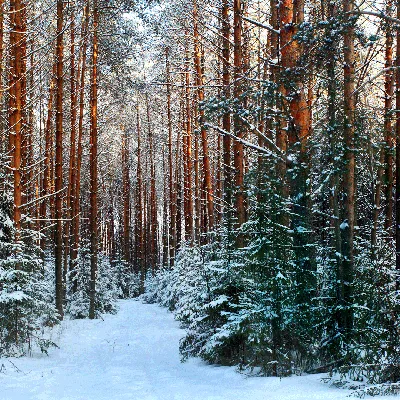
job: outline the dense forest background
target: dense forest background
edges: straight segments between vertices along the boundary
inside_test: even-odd
[[[377,384],[375,392],[394,391],[400,378],[399,297],[400,275],[400,4],[392,2],[292,0],[168,0],[164,1],[90,0],[0,0],[0,355],[24,354],[37,343],[45,351],[53,344],[40,333],[67,315],[77,318],[96,318],[104,312],[116,312],[116,299],[142,295],[142,299],[169,307],[188,331],[180,346],[183,358],[194,356],[263,374],[281,376],[304,372],[338,371],[341,384],[359,379]]]

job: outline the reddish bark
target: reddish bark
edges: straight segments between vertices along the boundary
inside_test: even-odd
[[[97,202],[98,182],[97,158],[98,144],[98,127],[97,123],[98,113],[98,108],[97,95],[98,89],[97,85],[98,73],[97,69],[98,57],[98,35],[99,13],[97,0],[93,1],[93,33],[92,56],[91,86],[90,105],[91,109],[90,120],[90,248],[91,256],[90,267],[91,265],[89,300],[90,298],[89,315],[89,319],[95,319],[95,313],[96,287],[96,281],[98,254],[98,206]]]

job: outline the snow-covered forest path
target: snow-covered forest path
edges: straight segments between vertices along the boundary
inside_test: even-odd
[[[210,366],[197,359],[192,359],[185,363],[180,362],[178,346],[183,333],[171,314],[155,305],[143,304],[137,301],[120,301],[120,310],[118,314],[106,316],[104,321],[100,320],[91,321],[87,320],[64,321],[59,341],[60,349],[51,350],[49,356],[36,356],[10,360],[0,359],[0,367],[3,365],[0,375],[0,400],[204,400],[276,400],[303,399],[332,400],[345,399],[349,391],[332,388],[320,381],[321,375],[285,378],[281,380],[276,378],[248,378],[235,372],[235,368]]]

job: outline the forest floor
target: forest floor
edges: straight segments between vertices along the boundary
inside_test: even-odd
[[[120,301],[120,310],[117,315],[107,315],[104,320],[66,320],[61,325],[55,338],[60,348],[49,351],[49,356],[38,354],[16,359],[0,359],[0,400],[293,400],[333,400],[346,399],[350,392],[346,390],[334,388],[320,381],[323,375],[312,375],[280,379],[276,378],[247,377],[236,372],[234,368],[208,365],[198,359],[193,359],[181,364],[178,350],[179,340],[184,333],[168,311],[155,305],[148,305],[134,300]]]

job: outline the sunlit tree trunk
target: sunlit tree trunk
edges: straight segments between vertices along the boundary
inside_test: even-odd
[[[181,140],[181,125],[182,111],[180,115],[179,127],[176,139],[176,143],[175,166],[176,164],[175,175],[176,211],[176,217],[175,221],[176,223],[175,227],[176,237],[176,251],[178,251],[181,244],[182,238],[182,177],[181,166],[182,154],[180,142]]]
[[[65,246],[64,253],[64,280],[66,283],[66,277],[68,266],[68,261],[70,242],[71,224],[70,219],[74,217],[74,201],[73,197],[75,193],[75,187],[74,189],[76,170],[76,132],[77,110],[77,90],[76,79],[75,56],[75,14],[72,8],[70,19],[70,148],[69,159],[68,182],[66,204],[65,238],[64,239]]]
[[[163,147],[162,158],[163,178],[164,176],[163,185],[163,207],[162,218],[163,222],[162,227],[162,259],[161,266],[164,267],[168,266],[168,261],[169,253],[168,249],[169,243],[169,237],[168,214],[168,207],[169,203],[167,199],[168,199],[168,175],[166,161],[165,151],[165,147]]]
[[[195,219],[194,223],[195,227],[195,239],[198,244],[200,240],[201,230],[201,188],[200,167],[199,140],[198,135],[194,135],[194,199]],[[194,126],[197,130],[197,103],[195,100],[193,105],[194,113]]]
[[[9,77],[9,117],[8,121],[9,129],[9,146],[12,157],[11,160],[11,166],[13,173],[14,205],[13,216],[16,233],[16,242],[20,239],[21,222],[22,190],[21,168],[22,160],[22,146],[24,131],[24,111],[26,104],[26,50],[27,46],[26,35],[26,5],[24,1],[20,0],[10,0],[10,54]]]
[[[400,29],[397,29],[396,36],[396,59],[395,63],[396,69],[396,123],[395,127],[396,129],[396,200],[395,204],[396,210],[396,228],[395,232],[396,250],[396,268],[398,275],[400,272],[400,111],[399,113],[400,107]],[[400,19],[400,1],[398,0],[396,5],[397,7],[397,19]],[[399,274],[396,280],[396,289],[400,291],[400,279]]]
[[[150,191],[149,214],[149,225],[150,243],[149,241],[150,249],[150,254],[149,254],[151,262],[152,272],[154,272],[157,266],[158,254],[158,242],[157,237],[158,233],[157,212],[156,187],[155,159],[154,138],[151,122],[150,108],[148,96],[146,94],[147,121],[148,127],[148,135],[150,166]]]
[[[62,222],[63,214],[62,210],[63,196],[63,170],[62,166],[63,158],[63,28],[63,0],[57,0],[57,36],[56,45],[57,43],[56,61],[57,65],[56,70],[56,136],[55,181],[55,217],[56,221],[55,234],[55,254],[56,288],[56,307],[61,318],[63,317],[63,266],[62,262],[63,240]]]
[[[29,78],[29,98],[27,110],[27,122],[26,159],[24,166],[25,177],[23,190],[25,194],[25,203],[31,203],[35,196],[35,190],[31,189],[38,184],[37,178],[39,170],[36,165],[34,158],[34,129],[35,119],[34,108],[35,100],[34,85],[35,63],[35,51],[33,38],[28,41],[30,45],[29,70],[27,71]],[[34,216],[37,211],[37,202],[33,207],[31,206],[25,210],[27,214]],[[33,226],[29,223],[29,229]]]
[[[99,13],[97,0],[93,1],[93,36],[92,59],[91,88],[90,105],[91,103],[90,130],[90,254],[91,258],[90,265],[90,288],[89,295],[90,299],[89,314],[89,319],[95,319],[96,281],[98,255],[98,226],[97,222],[98,216],[97,193],[98,189],[97,152],[98,130],[97,124],[98,112],[97,95],[98,89],[97,85],[98,33]]]
[[[169,50],[167,47],[166,54],[166,64],[167,86],[167,108],[168,130],[168,151],[169,195],[169,216],[170,214],[169,223],[169,259],[170,266],[174,265],[176,242],[176,235],[175,231],[176,223],[176,205],[174,187],[173,164],[173,151],[172,124],[171,101],[171,80],[170,71],[169,54]]]
[[[230,99],[230,33],[231,29],[229,17],[229,0],[223,0],[222,7],[222,76],[223,94],[225,99]],[[224,196],[223,200],[224,204],[224,215],[229,218],[228,213],[230,212],[231,202],[231,189],[232,191],[231,182],[232,177],[231,162],[231,137],[226,133],[223,138],[223,173],[224,179],[223,190]],[[231,117],[230,112],[224,112],[222,119],[222,127],[225,132],[230,133],[231,129]]]
[[[387,23],[386,32],[385,55],[385,68],[388,72],[385,74],[384,95],[384,108],[385,112],[384,119],[385,143],[386,144],[385,159],[386,170],[385,171],[385,194],[387,205],[385,215],[385,222],[384,226],[386,231],[392,232],[393,216],[393,207],[394,165],[394,156],[395,140],[392,125],[392,106],[394,90],[394,74],[392,70],[393,64],[393,31],[391,26]],[[392,13],[392,0],[388,0],[386,7],[386,14],[390,16]]]
[[[243,59],[242,36],[242,0],[234,0],[233,4],[234,16],[233,28],[234,40],[234,97],[239,102],[243,92]],[[239,229],[246,219],[244,183],[244,148],[243,143],[239,140],[234,140],[233,146],[234,164],[235,201],[235,207],[237,226]],[[237,111],[233,118],[235,137],[242,139],[244,136],[244,126]],[[244,243],[242,234],[237,235],[237,243],[238,247],[243,247]]]
[[[185,129],[183,145],[184,157],[184,187],[185,231],[186,240],[190,243],[193,239],[193,206],[192,183],[192,134],[191,130],[192,126],[191,111],[190,84],[190,56],[188,46],[186,52],[185,86]]]
[[[81,171],[83,151],[83,131],[84,109],[84,94],[86,70],[86,55],[88,43],[89,4],[87,0],[85,4],[81,32],[82,47],[80,53],[80,57],[77,75],[79,80],[78,88],[79,98],[78,134],[77,152],[76,159],[76,170],[74,188],[72,220],[72,231],[73,231],[71,247],[70,268],[72,272],[71,277],[73,281],[73,291],[76,292],[77,288],[76,272],[80,237],[80,200],[81,196],[80,192],[81,184]]]
[[[47,196],[51,191],[51,167],[52,161],[52,130],[53,108],[55,87],[56,81],[55,82],[56,64],[54,62],[50,80],[49,95],[47,107],[47,115],[44,130],[44,138],[45,142],[44,155],[44,164],[41,188],[41,197],[39,214],[41,231],[43,231],[46,225],[47,207],[49,200]],[[41,239],[41,247],[44,251],[46,239],[44,235]]]
[[[3,107],[4,96],[3,89],[4,91],[3,84],[4,86],[3,77],[3,73],[5,64],[4,61],[4,15],[5,7],[4,0],[0,0],[0,104],[1,110]],[[7,146],[5,137],[4,132],[4,125],[3,118],[4,120],[3,111],[0,114],[1,119],[0,122],[0,150],[5,151]]]
[[[211,168],[209,156],[209,148],[207,131],[204,126],[204,110],[201,108],[199,112],[199,121],[202,141],[203,159],[203,164],[204,184],[206,193],[207,209],[207,227],[210,232],[213,228],[214,224],[214,202],[212,181],[211,174]],[[194,59],[196,74],[196,83],[199,103],[203,102],[205,97],[204,90],[204,76],[202,66],[202,56],[200,44],[200,38],[198,26],[198,9],[197,0],[193,0],[193,26],[194,48]]]
[[[385,224],[385,230],[389,229],[392,224],[393,210],[393,150],[395,145],[394,141],[394,137],[392,129],[392,108],[394,85],[394,75],[391,69],[393,65],[392,55],[393,51],[393,33],[389,25],[386,29],[385,58],[385,69],[388,69],[385,75],[384,92],[384,127],[385,147],[381,148],[379,156],[379,163],[377,173],[374,197],[372,224],[371,243],[373,255],[375,255],[375,248],[377,244],[377,235],[378,221],[381,205],[381,195],[383,180],[385,181],[386,185],[385,189],[387,202]],[[386,8],[389,16],[391,12],[392,2],[389,0]],[[385,162],[386,168],[383,167]]]
[[[122,159],[123,189],[123,240],[124,258],[126,262],[130,265],[131,260],[130,253],[130,189],[131,185],[130,182],[129,159],[129,138],[125,126],[121,126],[122,134]]]
[[[140,115],[139,104],[138,102],[137,107],[136,119],[137,118],[136,124],[137,138],[137,160],[136,183],[136,201],[135,224],[135,235],[136,267],[140,273],[141,281],[141,292],[144,292],[144,282],[146,273],[144,259],[144,229],[143,212],[144,208],[143,195],[142,161],[141,134]]]

